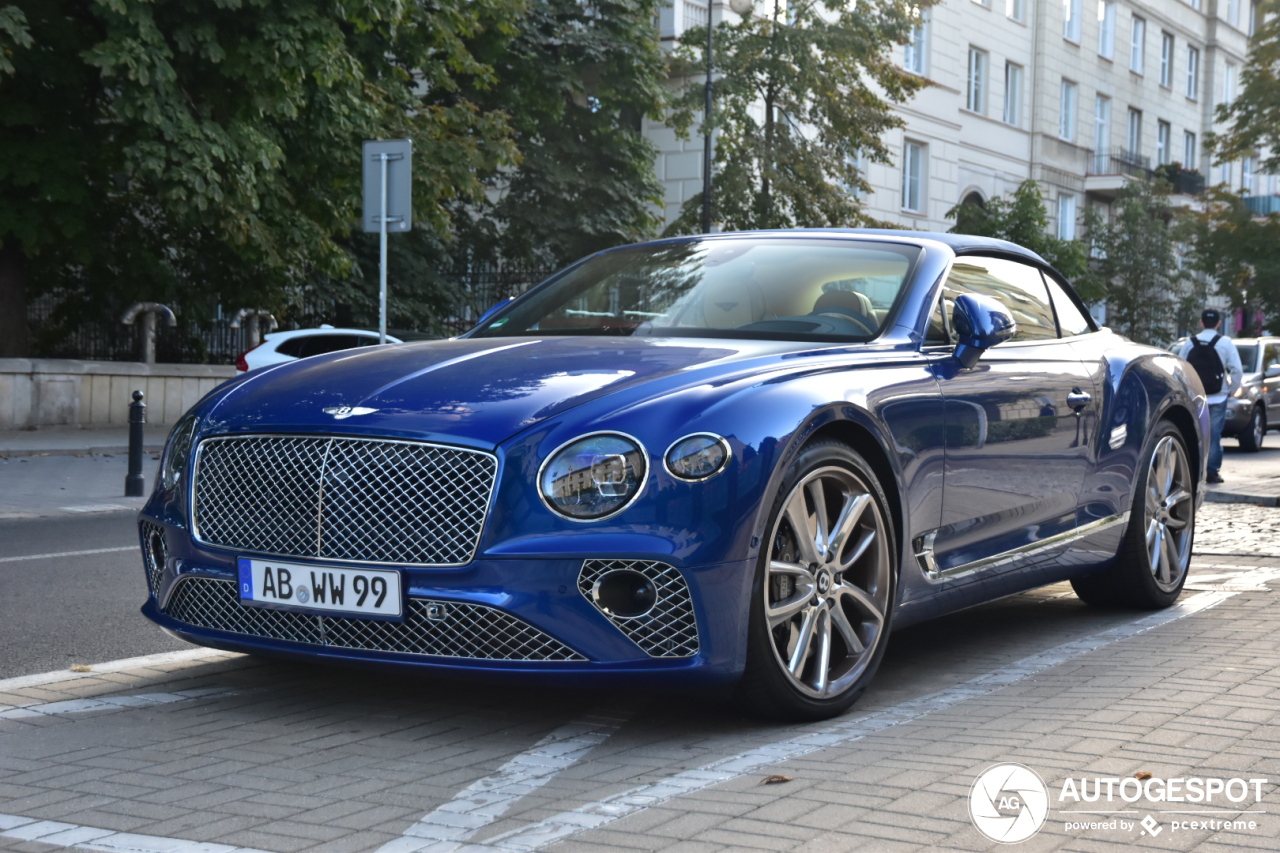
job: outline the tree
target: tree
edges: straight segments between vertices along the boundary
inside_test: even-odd
[[[517,166],[500,168],[487,175],[488,196],[482,205],[467,204],[460,212],[459,249],[477,257],[548,268],[567,263],[595,251],[652,236],[661,222],[656,215],[662,192],[654,171],[656,149],[641,133],[642,117],[661,118],[667,97],[666,66],[654,20],[663,0],[604,0],[586,5],[578,0],[547,0],[530,4],[510,39],[483,32],[474,53],[491,66],[501,83],[470,95],[482,107],[509,115],[520,160]]]
[[[713,175],[714,220],[729,230],[807,226],[851,226],[866,222],[857,194],[870,189],[856,165],[858,159],[888,163],[891,155],[881,139],[887,131],[903,124],[889,104],[903,102],[926,84],[924,80],[899,68],[892,60],[890,46],[905,41],[927,3],[902,0],[863,0],[855,5],[839,0],[757,0],[758,15],[748,15],[736,23],[718,25],[715,32],[715,101],[710,123],[716,135]],[[675,100],[672,122],[683,133],[700,117],[704,104],[704,84],[693,77],[704,68],[705,26],[686,31],[678,56],[689,83]],[[693,233],[699,230],[701,197],[689,198],[668,233]]]
[[[1112,217],[1109,224],[1095,207],[1085,211],[1085,225],[1093,248],[1095,271],[1106,286],[1109,325],[1137,342],[1156,344],[1166,343],[1173,337],[1175,321],[1187,277],[1180,264],[1178,246],[1187,237],[1168,202],[1169,186],[1163,182],[1131,180],[1120,189],[1112,206]]]
[[[1213,281],[1219,293],[1228,297],[1233,308],[1261,309],[1269,317],[1280,316],[1280,214],[1273,214],[1265,218],[1255,216],[1239,194],[1216,188],[1208,193],[1204,207],[1193,219],[1192,261],[1195,268]],[[1193,313],[1198,316],[1200,304]]]
[[[1206,134],[1206,143],[1220,161],[1232,161],[1266,149],[1269,153],[1262,167],[1267,171],[1280,171],[1280,0],[1262,0],[1256,13],[1257,27],[1250,40],[1248,55],[1240,75],[1240,91],[1234,101],[1217,105],[1214,119],[1226,127],[1222,132]]]
[[[359,149],[364,138],[411,137],[415,147],[414,212],[420,226],[439,235],[447,233],[455,200],[481,196],[479,174],[511,159],[514,153],[505,115],[481,107],[462,94],[493,84],[493,70],[472,56],[467,43],[485,29],[509,30],[520,4],[514,0],[223,0],[215,5],[196,0],[22,0],[0,10],[0,54],[13,71],[0,76],[0,354],[22,354],[29,279],[40,289],[91,290],[79,301],[102,308],[146,292],[150,299],[172,292],[221,295],[232,303],[276,307],[309,275],[345,276],[353,259],[342,239],[356,221],[359,193]]]
[[[1009,199],[995,198],[982,205],[961,203],[947,212],[946,217],[957,222],[950,232],[1004,239],[1036,252],[1069,280],[1085,302],[1096,302],[1105,296],[1105,288],[1090,270],[1083,244],[1077,241],[1060,239],[1050,233],[1046,208],[1038,185],[1033,179],[1022,182]]]

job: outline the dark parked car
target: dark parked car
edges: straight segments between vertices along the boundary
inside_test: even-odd
[[[1263,440],[1268,429],[1280,429],[1280,337],[1235,338],[1243,369],[1243,382],[1228,399],[1227,418],[1223,435],[1237,437],[1242,451],[1255,452],[1262,448]]]
[[[1203,474],[1207,415],[1202,387],[1184,360],[1097,328],[1068,284],[1037,255],[1008,242],[948,234],[867,230],[730,233],[634,245],[591,256],[502,307],[457,340],[343,351],[254,371],[215,390],[174,428],[140,526],[150,594],[142,612],[176,636],[211,647],[305,659],[548,682],[733,686],[748,709],[777,717],[817,719],[843,712],[869,683],[893,629],[1035,586],[1068,580],[1087,603],[1159,609],[1176,601],[1186,577]]]

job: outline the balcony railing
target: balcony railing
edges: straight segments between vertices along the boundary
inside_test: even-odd
[[[1261,216],[1265,216],[1274,213],[1280,213],[1280,196],[1274,195],[1264,195],[1262,196],[1246,196],[1244,200],[1246,205],[1253,214]]]
[[[1122,148],[1115,148],[1093,152],[1090,158],[1088,174],[1092,176],[1119,175],[1127,175],[1132,177],[1147,178],[1151,177],[1150,158]]]

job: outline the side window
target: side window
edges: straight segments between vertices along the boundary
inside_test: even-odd
[[[1090,318],[1081,308],[1056,277],[1046,274],[1045,278],[1063,337],[1087,334],[1096,330]]]
[[[301,357],[301,353],[307,337],[294,337],[282,342],[276,347],[276,351],[280,354],[297,358]]]
[[[949,311],[945,287],[930,319],[925,339],[924,346],[943,346],[953,343],[948,333],[946,322],[944,316],[944,308]]]
[[[357,336],[340,334],[324,334],[308,336],[299,340],[303,341],[299,356],[304,358],[351,348],[356,346]]]
[[[1263,373],[1271,365],[1280,363],[1280,344],[1270,344],[1266,346],[1263,360],[1260,369]],[[1244,372],[1249,372],[1247,366]]]
[[[1032,341],[1058,338],[1058,332],[1046,285],[1038,269],[1015,261],[978,256],[963,256],[956,259],[944,288],[943,296],[949,320],[955,298],[964,293],[982,294],[997,299],[1011,312],[1018,325],[1012,341]]]

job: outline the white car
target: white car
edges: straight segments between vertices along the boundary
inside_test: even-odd
[[[379,333],[358,329],[336,328],[329,325],[323,325],[318,328],[303,329],[270,333],[266,335],[262,344],[242,354],[237,358],[236,367],[238,371],[247,371],[274,364],[341,350],[379,344]],[[403,343],[399,338],[387,335],[387,343]]]

